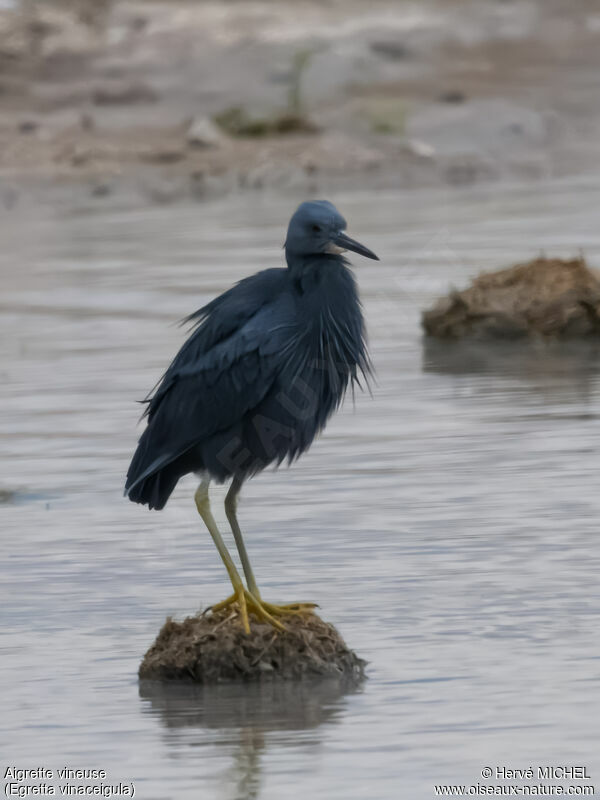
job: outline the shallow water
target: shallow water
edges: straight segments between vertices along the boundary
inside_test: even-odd
[[[418,312],[452,284],[462,286],[471,274],[538,254],[573,255],[581,247],[592,264],[600,265],[600,180],[542,186],[335,196],[353,234],[379,253],[381,263],[354,261],[365,305],[379,385],[347,405],[294,468],[264,474],[247,485],[239,514],[260,584],[267,599],[314,600],[360,655],[370,661],[368,682],[351,692],[335,684],[164,692],[137,682],[137,665],[167,614],[182,616],[226,595],[227,577],[190,501],[194,479],[182,480],[164,513],[152,513],[121,498],[123,478],[139,432],[137,405],[171,358],[184,335],[174,322],[244,275],[280,263],[283,228],[298,198],[248,195],[201,205],[117,208],[109,199],[75,209],[67,199],[40,212],[18,207],[3,214],[0,261],[1,505],[2,609],[0,751],[5,765],[104,768],[110,783],[133,781],[140,798],[382,799],[434,797],[434,783],[482,783],[482,767],[583,763],[600,786],[599,467],[600,345],[502,348],[423,346]],[[222,489],[215,490],[215,507],[222,523]]]

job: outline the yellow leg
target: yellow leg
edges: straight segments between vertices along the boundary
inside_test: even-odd
[[[220,534],[210,508],[208,489],[208,482],[203,480],[197,490],[194,497],[197,509],[207,528],[216,546],[220,556],[226,568],[234,590],[234,596],[239,605],[242,622],[245,632],[249,634],[250,630],[244,587],[240,576]]]
[[[233,595],[217,606],[213,606],[213,610],[224,608],[234,603],[238,603],[243,626],[246,633],[250,633],[250,627],[248,613],[248,606],[258,618],[269,623],[281,631],[285,631],[284,626],[273,617],[262,605],[259,599],[255,598],[243,584],[242,580],[221,536],[211,511],[208,492],[208,481],[203,480],[195,493],[195,500],[197,509],[211,535],[221,558],[226,568],[234,590]]]
[[[309,613],[317,605],[313,603],[295,603],[283,605],[275,605],[262,600],[249,559],[237,517],[237,502],[242,483],[235,477],[225,498],[225,511],[231,527],[250,593],[255,599],[259,601],[263,609],[273,616],[279,616],[287,614],[294,614]],[[215,605],[214,610],[219,608]]]
[[[228,491],[225,500],[225,512],[231,527],[246,579],[249,590],[256,598],[260,599],[260,595],[249,559],[239,524],[237,518],[237,503],[239,492],[241,488],[241,482],[236,478],[234,478]]]

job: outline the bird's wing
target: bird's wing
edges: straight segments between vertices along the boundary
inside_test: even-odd
[[[295,322],[293,300],[290,295],[280,294],[275,300],[262,306],[246,322],[205,352],[192,359],[189,350],[186,358],[171,366],[150,403],[149,424],[141,439],[129,471],[126,490],[166,465],[205,438],[234,424],[259,403],[270,389],[278,373],[287,361],[290,345],[298,334]]]
[[[272,268],[257,273],[242,280],[206,305],[182,320],[182,324],[193,323],[194,331],[182,346],[175,358],[158,383],[146,398],[148,405],[144,416],[152,417],[162,397],[178,374],[187,367],[195,365],[216,346],[230,337],[252,318],[262,307],[274,301],[280,293],[288,271],[280,268]]]

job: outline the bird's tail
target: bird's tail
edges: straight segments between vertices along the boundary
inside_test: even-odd
[[[171,474],[168,466],[166,469],[158,471],[135,483],[129,490],[126,487],[126,493],[131,501],[145,505],[148,505],[149,509],[161,510],[166,504],[178,481],[180,476]]]
[[[125,487],[125,494],[134,502],[147,505],[151,509],[161,510],[165,506],[181,475],[169,457],[157,457],[152,440],[152,424],[150,423],[140,438],[139,442],[128,471]]]

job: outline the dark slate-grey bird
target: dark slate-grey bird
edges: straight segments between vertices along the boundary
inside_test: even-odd
[[[195,496],[196,507],[210,533],[226,567],[234,590],[230,598],[212,608],[216,610],[237,603],[245,631],[249,632],[248,610],[282,630],[279,615],[307,611],[313,604],[273,605],[262,600],[250,563],[236,515],[237,498],[243,482],[269,465],[293,460],[305,451],[341,402],[349,386],[369,378],[371,371],[363,317],[355,280],[342,253],[349,250],[377,261],[376,254],[345,234],[346,221],[329,201],[302,202],[290,221],[285,246],[287,268],[267,269],[243,280],[186,319],[196,325],[151,396],[147,397],[147,423],[128,471],[125,492],[132,501],[148,505],[150,509],[162,509],[181,477],[193,471],[202,479]],[[246,588],[223,541],[210,509],[208,489],[211,479],[220,483],[232,479],[224,504],[246,578]]]

